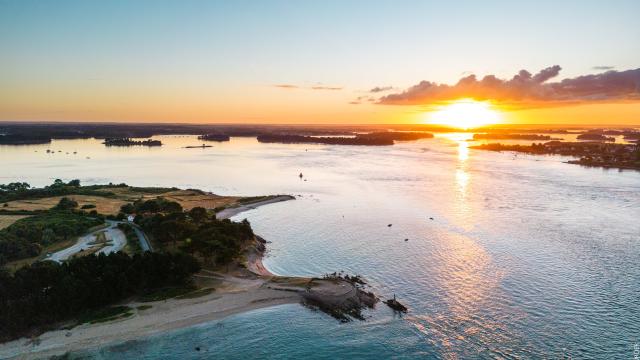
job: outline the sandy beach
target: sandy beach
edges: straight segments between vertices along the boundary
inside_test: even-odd
[[[298,292],[290,290],[303,290],[297,285],[291,285],[286,281],[271,281],[274,277],[262,264],[262,252],[256,249],[261,243],[256,239],[256,246],[251,246],[247,249],[245,267],[236,267],[225,273],[203,270],[195,276],[195,281],[201,288],[210,287],[216,288],[211,294],[191,299],[171,299],[145,303],[131,302],[123,304],[133,308],[134,315],[128,318],[95,324],[84,324],[68,330],[49,331],[39,336],[37,341],[23,338],[0,345],[0,358],[32,359],[60,355],[69,352],[98,347],[111,343],[122,342],[223,318],[233,314],[281,304],[301,302],[301,296]],[[152,306],[144,311],[136,308],[142,305]]]
[[[295,303],[300,301],[300,295],[296,292],[282,291],[264,286],[269,281],[260,277],[244,278],[211,274],[211,281],[219,285],[214,292],[198,298],[181,300],[172,299],[146,303],[132,303],[126,304],[134,309],[134,315],[128,318],[97,324],[84,324],[69,330],[50,331],[41,335],[36,342],[23,338],[0,345],[0,358],[11,358],[26,359],[47,357],[102,346],[106,344],[122,342],[223,318],[233,314],[286,303]],[[142,310],[135,309],[141,305],[152,305],[150,309]]]
[[[274,203],[286,201],[291,200],[295,200],[295,197],[288,195],[279,195],[265,200],[254,202],[249,203],[237,206],[227,208],[221,211],[216,214],[216,218],[221,219],[227,219],[232,217],[240,213],[245,211],[254,209],[258,207]]]

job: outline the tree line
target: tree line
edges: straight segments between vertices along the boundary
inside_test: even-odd
[[[207,263],[211,265],[224,265],[236,258],[242,250],[244,244],[254,238],[254,234],[249,222],[245,220],[241,222],[233,222],[227,219],[223,220],[216,219],[214,214],[201,207],[195,207],[188,211],[183,211],[181,206],[177,203],[168,202],[160,198],[155,200],[149,200],[133,205],[138,211],[144,208],[145,212],[137,214],[134,220],[148,234],[158,243],[163,246],[172,245],[174,249],[178,249],[200,257]],[[152,202],[158,202],[152,206]]]
[[[70,195],[72,194],[81,195],[87,195],[109,197],[116,196],[113,192],[98,190],[96,186],[80,186],[80,180],[72,180],[66,183],[60,179],[56,179],[52,184],[41,188],[35,188],[25,182],[15,182],[7,184],[0,184],[0,203],[5,203],[10,201],[41,198]]]
[[[54,243],[72,238],[86,233],[91,228],[105,223],[101,218],[89,217],[79,213],[61,210],[50,210],[50,211],[25,218],[19,220],[4,229],[0,230],[0,266],[7,262],[37,256],[40,254],[43,248]]]
[[[5,341],[22,336],[35,329],[43,330],[47,327],[59,322],[73,319],[88,311],[116,303],[134,295],[139,295],[154,289],[169,286],[186,285],[190,280],[190,276],[199,270],[199,264],[193,257],[183,253],[147,253],[130,256],[122,252],[107,255],[101,254],[75,258],[61,264],[49,261],[39,262],[21,268],[12,275],[6,270],[0,269],[0,340]]]

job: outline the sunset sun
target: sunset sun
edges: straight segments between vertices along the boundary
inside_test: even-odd
[[[461,99],[440,107],[429,115],[428,120],[430,123],[450,126],[463,129],[467,129],[472,128],[499,123],[501,119],[501,113],[494,109],[489,102],[482,102],[471,99]]]

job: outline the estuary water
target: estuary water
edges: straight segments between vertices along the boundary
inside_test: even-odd
[[[283,305],[236,315],[225,319],[129,342],[89,350],[72,356],[102,359],[284,358],[440,358],[445,359],[494,358],[632,358],[640,340],[640,172],[588,168],[564,163],[568,158],[491,152],[469,149],[468,134],[437,134],[435,138],[381,147],[261,144],[253,138],[238,138],[203,149],[187,149],[183,146],[200,144],[194,136],[159,136],[165,145],[159,148],[106,148],[97,140],[60,140],[47,145],[21,146],[0,146],[0,183],[22,180],[41,187],[56,179],[79,179],[85,184],[124,183],[140,186],[172,186],[202,189],[225,195],[295,194],[296,200],[270,205],[237,215],[236,220],[248,218],[257,233],[270,241],[265,266],[280,275],[319,275],[340,270],[365,276],[375,293],[386,299],[394,294],[411,309],[406,316],[397,316],[383,304],[366,313],[367,320],[342,324],[327,315],[296,305]]]

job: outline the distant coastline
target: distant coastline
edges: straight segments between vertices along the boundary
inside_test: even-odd
[[[571,160],[566,163],[593,167],[614,168],[623,169],[640,170],[640,144],[616,144],[604,142],[569,142],[551,141],[546,143],[534,143],[530,145],[508,145],[499,143],[483,144],[469,147],[475,149],[501,152],[508,151],[541,155],[545,154],[552,155],[557,155],[570,156],[578,158],[577,160]]]

